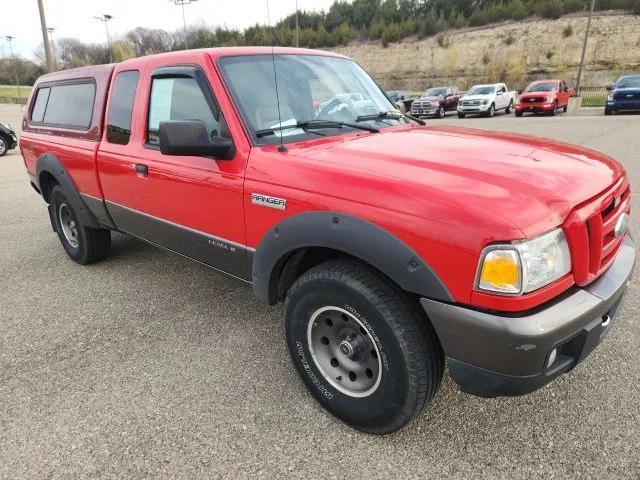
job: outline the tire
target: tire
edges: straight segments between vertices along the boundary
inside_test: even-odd
[[[370,433],[385,434],[398,430],[414,419],[435,394],[441,381],[444,369],[444,358],[440,344],[432,327],[418,312],[403,292],[379,273],[366,265],[347,259],[327,261],[309,270],[296,280],[288,292],[285,301],[286,339],[291,357],[300,376],[314,397],[331,413],[353,427]]]
[[[110,231],[105,229],[95,229],[83,226],[71,204],[60,186],[56,185],[52,190],[50,206],[55,229],[64,249],[71,259],[82,265],[87,265],[103,259],[109,255],[111,250],[111,238]]]
[[[9,149],[9,144],[6,138],[2,135],[0,135],[0,157],[1,157],[7,154]]]
[[[510,101],[509,105],[508,106],[505,110],[505,114],[510,114],[513,107],[513,101]]]
[[[516,117],[521,117],[523,116],[523,112],[521,111],[516,111],[515,114]]]
[[[464,119],[466,115],[464,113],[458,112],[458,114],[457,114],[459,119]]]
[[[436,118],[441,119],[445,117],[446,113],[444,107],[439,107],[439,108],[436,113]]]
[[[607,115],[611,115],[613,113],[611,109],[605,108],[604,114]]]
[[[557,102],[554,102],[552,110],[549,113],[550,116],[555,116],[557,112],[558,108],[558,106]]]
[[[490,109],[487,111],[486,116],[490,118],[494,117],[495,115],[495,105],[493,104],[491,104]]]
[[[563,113],[567,113],[568,107],[568,105],[565,105],[563,108]]]

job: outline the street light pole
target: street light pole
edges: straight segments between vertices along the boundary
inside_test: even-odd
[[[595,0],[591,0],[591,3],[588,18],[583,45],[580,63],[576,83],[576,94],[580,95],[579,91],[581,80],[583,67],[585,59],[586,51],[587,44],[590,30],[590,26],[592,17],[594,10],[595,4]]]
[[[108,49],[109,55],[109,61],[111,64],[112,60],[112,56],[111,41],[108,26],[108,22],[112,20],[113,18],[114,17],[108,14],[104,14],[100,16],[94,16],[93,18],[104,23],[106,32]]]
[[[188,44],[186,24],[185,9],[185,5],[188,5],[198,0],[169,0],[177,6],[181,6],[182,10],[183,23],[184,39],[185,45],[185,49],[189,48]]]
[[[52,61],[51,56],[50,45],[48,37],[48,31],[46,23],[45,13],[43,4],[43,0],[38,0],[38,4],[40,17],[41,26],[43,38],[43,42],[47,67],[47,71],[50,72],[52,71]]]
[[[17,60],[14,56],[12,48],[12,40],[15,38],[12,36],[6,35],[8,36],[1,36],[0,38],[4,39],[9,43],[10,55],[14,63],[14,70],[16,81],[16,86],[18,90],[18,96],[21,101],[21,92],[19,78],[18,68],[17,64]]]
[[[298,18],[299,14],[298,4],[298,0],[296,0],[296,46],[298,49],[299,45],[299,22]]]
[[[53,56],[53,61],[54,67],[57,71],[58,69],[58,64],[56,51],[55,44],[53,37],[53,32],[57,29],[53,27],[48,27],[47,30],[49,34],[50,44],[51,42],[51,48]]]

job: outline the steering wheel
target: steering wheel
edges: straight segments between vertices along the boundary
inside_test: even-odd
[[[347,122],[353,122],[357,115],[357,114],[352,102],[346,98],[335,98],[329,102],[318,110],[315,118],[327,120],[341,120]]]

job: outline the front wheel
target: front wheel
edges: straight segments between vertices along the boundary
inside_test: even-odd
[[[521,111],[516,111],[515,114],[516,117],[521,117],[523,116],[523,112]]]
[[[490,118],[495,116],[495,106],[496,105],[492,104],[489,109],[486,115],[486,116]]]
[[[398,430],[411,421],[434,396],[443,375],[444,361],[442,350],[434,332],[427,320],[421,317],[404,293],[374,270],[358,262],[344,259],[328,261],[305,272],[291,287],[285,300],[286,338],[290,354],[299,374],[315,398],[330,412],[355,428],[372,433],[383,434]]]
[[[8,150],[8,143],[4,136],[0,134],[0,157],[1,157],[7,154]]]
[[[605,115],[611,115],[612,113],[612,109],[605,108],[605,112],[604,110]]]
[[[439,119],[441,119],[445,117],[445,111],[444,107],[439,107],[439,108],[436,113],[436,117]]]
[[[459,119],[464,119],[466,115],[464,113],[458,112],[458,114],[457,114]]]
[[[549,113],[551,116],[555,116],[557,112],[558,108],[557,102],[553,104],[552,109]]]
[[[84,265],[90,264],[102,259],[109,255],[111,248],[111,240],[110,231],[105,229],[93,229],[82,224],[73,206],[60,186],[56,186],[52,189],[50,206],[55,229],[62,245],[69,257],[78,263]]]

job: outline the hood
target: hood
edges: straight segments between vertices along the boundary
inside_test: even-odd
[[[424,97],[420,97],[419,100],[421,101],[440,102],[445,98],[442,96],[426,96]]]
[[[429,202],[430,195],[436,195],[439,201],[445,199],[459,209],[472,202],[510,221],[528,237],[537,235],[561,224],[574,207],[602,192],[623,175],[623,168],[610,157],[588,149],[550,140],[513,134],[444,126],[440,127],[412,127],[385,130],[377,134],[347,137],[335,142],[315,146],[309,145],[296,149],[295,154],[361,171],[363,175],[372,175],[420,185],[425,189],[424,201]]]
[[[478,95],[465,95],[459,100],[483,100],[493,95],[495,95],[495,93],[490,93],[492,94]]]
[[[518,97],[521,98],[542,97],[546,97],[552,95],[553,95],[558,92],[552,91],[541,91],[537,92],[524,92]]]

